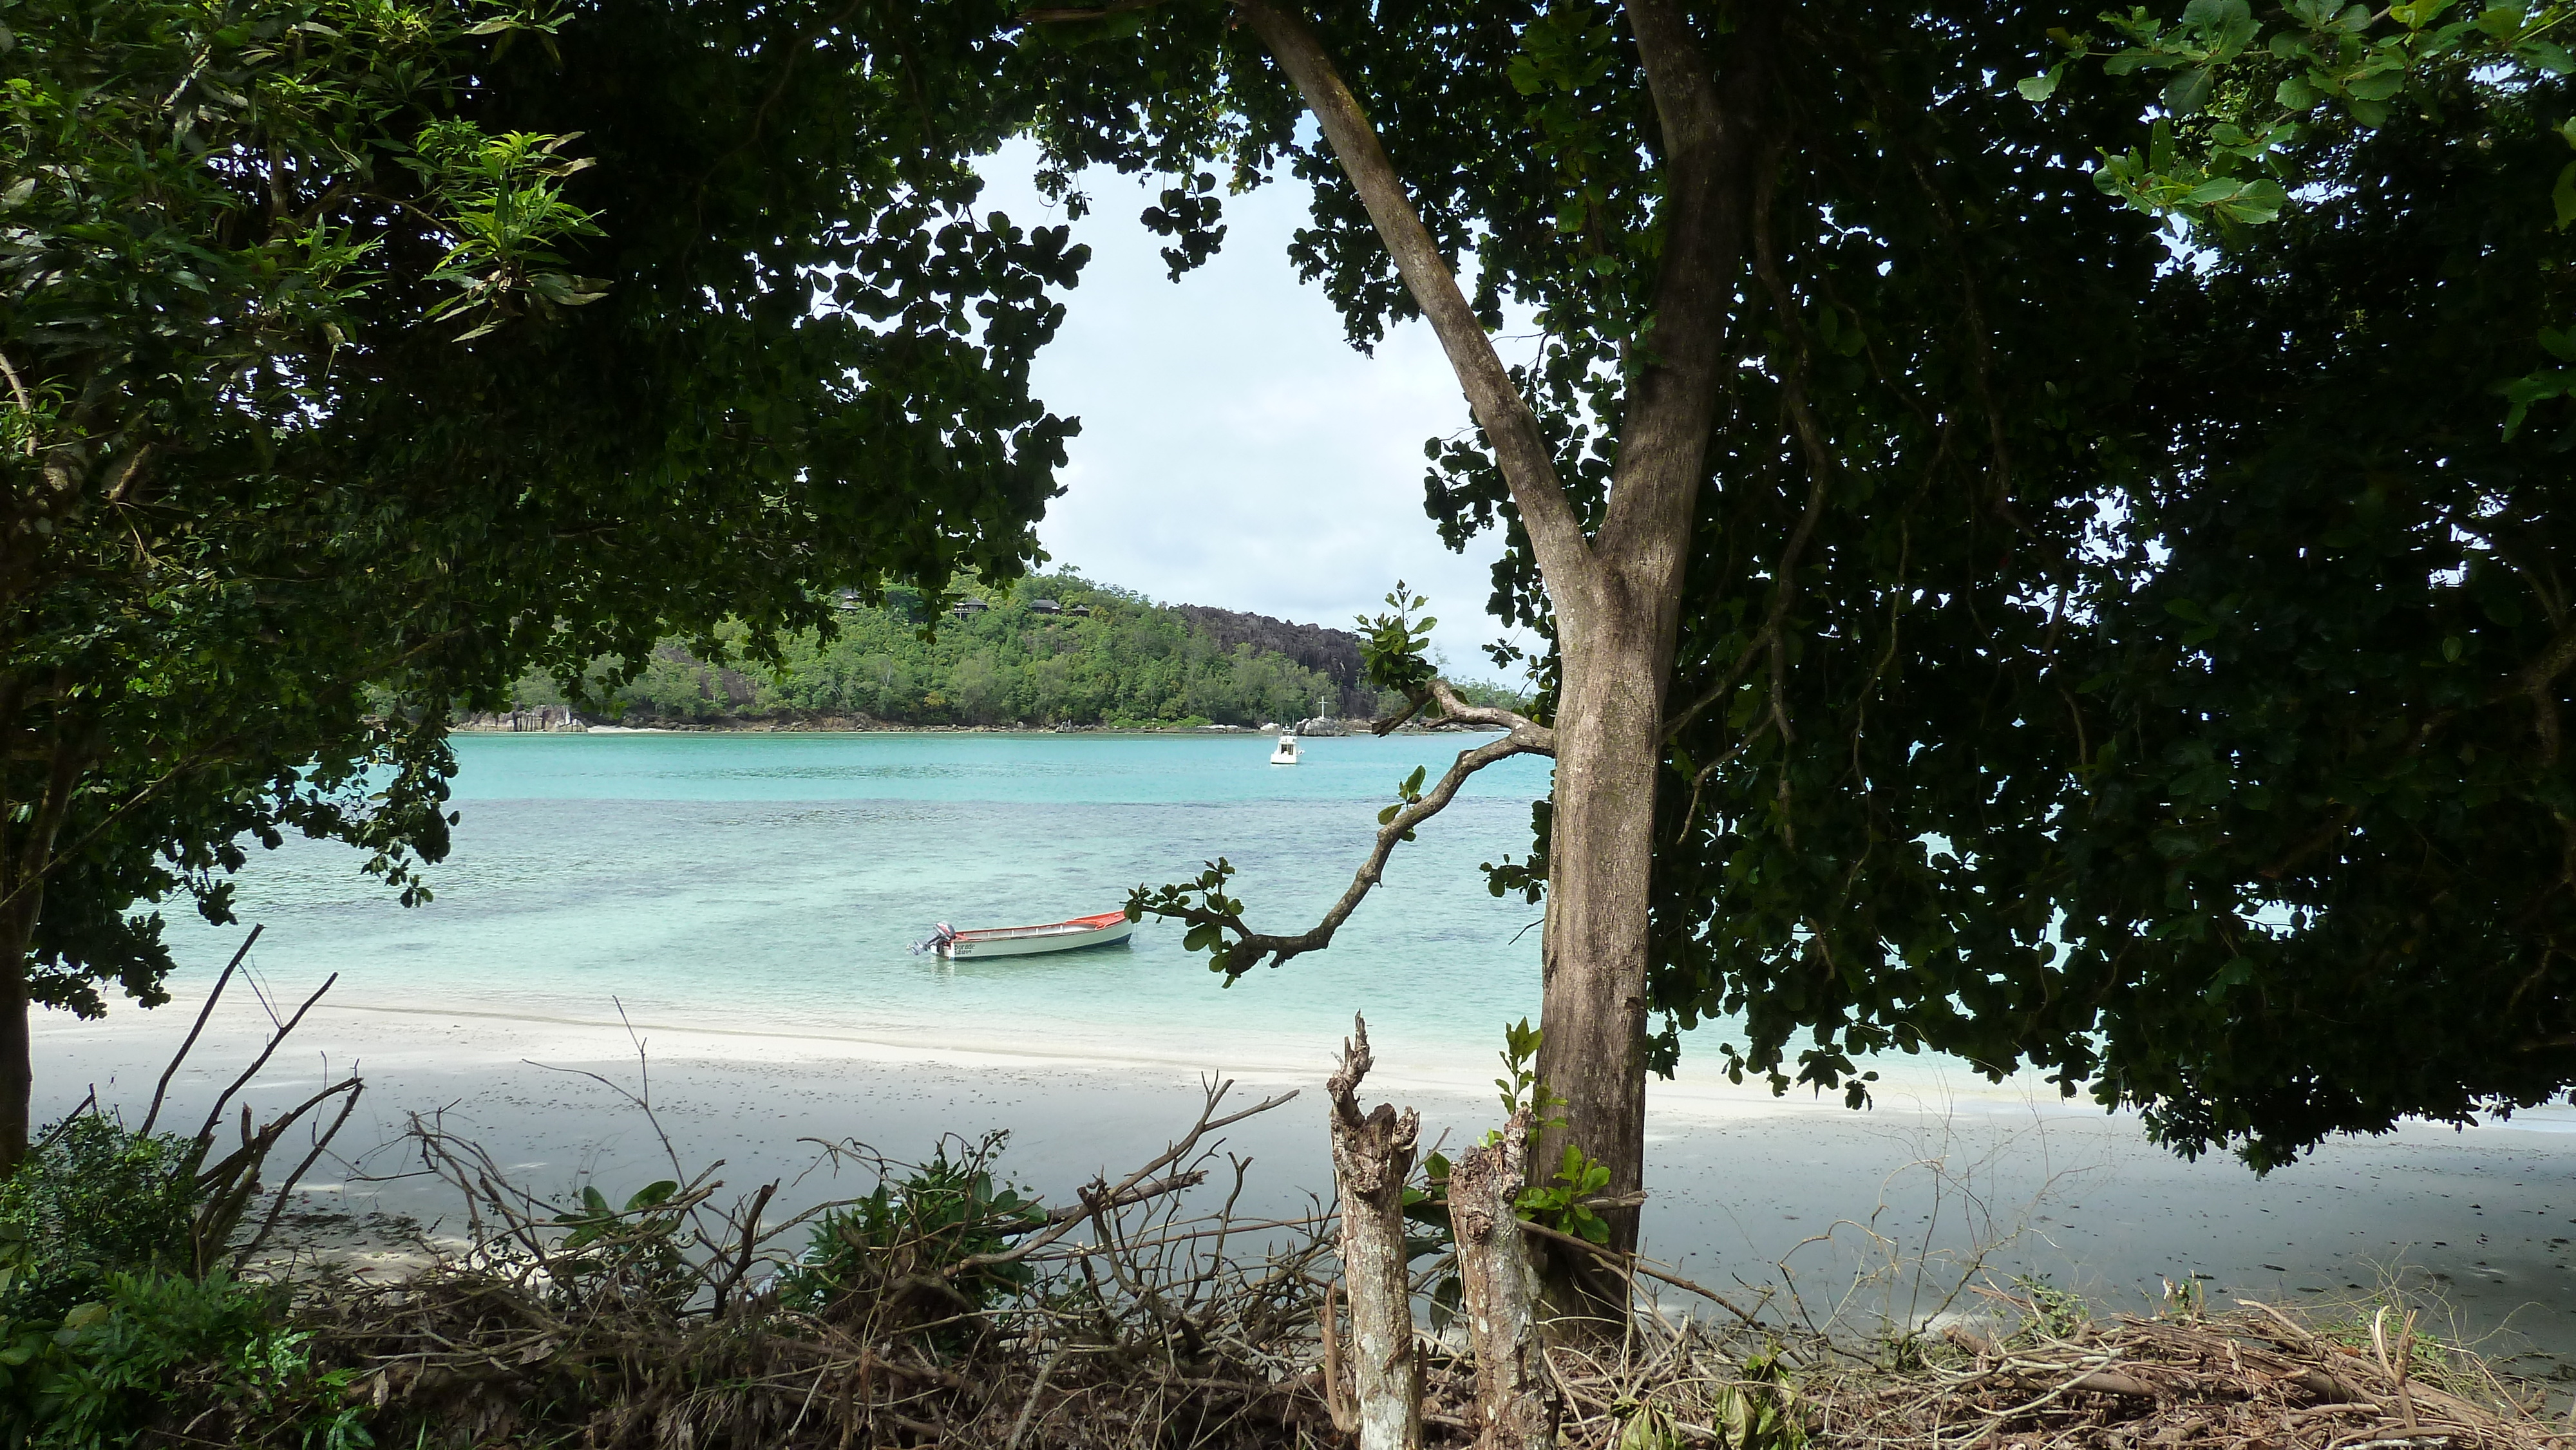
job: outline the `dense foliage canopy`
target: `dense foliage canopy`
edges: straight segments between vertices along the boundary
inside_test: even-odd
[[[2546,1102],[2576,1077],[2576,779],[2558,741],[2576,643],[2568,602],[2570,419],[2539,385],[2559,339],[2547,322],[2576,312],[2552,178],[2566,176],[2566,54],[2525,38],[2549,17],[2503,5],[2459,21],[2492,45],[2434,44],[2439,7],[2357,34],[2358,12],[2301,14],[2261,47],[2242,4],[2192,6],[2190,33],[2144,25],[2123,69],[2156,71],[2163,110],[2147,147],[2114,149],[2101,188],[2190,216],[2189,253],[2156,280],[2137,361],[2139,422],[2046,492],[2016,466],[2017,529],[1948,569],[1919,514],[1878,509],[1909,546],[1879,577],[1822,576],[1791,613],[1805,654],[1772,682],[1736,683],[1727,718],[1683,731],[1663,814],[1675,845],[1658,861],[1659,1004],[1678,1016],[1746,1012],[1744,1065],[1828,1087],[1852,1083],[1858,1054],[1884,1047],[1952,1051],[1999,1072],[2028,1061],[2107,1103],[2140,1107],[2158,1138],[2188,1153],[2227,1143],[2268,1167],[2332,1134]],[[1729,614],[1710,610],[1686,624],[1684,674],[1720,685],[1740,646]],[[1997,352],[2016,356],[2069,323],[2047,289]],[[2069,378],[2042,375],[2028,417],[2057,417]],[[2024,95],[2114,85],[2078,66]],[[1771,710],[1806,736],[1783,749]],[[2389,62],[2405,46],[2437,63]]]
[[[1052,332],[1081,258],[1061,229],[1028,231],[974,210],[972,159],[1011,129],[982,74],[996,16],[962,6],[912,18],[883,51],[833,7],[793,3],[749,13],[630,0],[526,14],[487,0],[22,1],[5,7],[5,247],[9,516],[0,522],[1,670],[0,1041],[23,1115],[27,1001],[95,1011],[102,978],[151,1001],[168,960],[144,902],[186,889],[218,920],[243,846],[290,828],[357,841],[390,879],[444,850],[444,722],[454,708],[494,704],[530,665],[581,666],[742,620],[757,654],[784,629],[830,625],[830,591],[904,573],[937,590],[956,572],[1017,573],[1071,428],[1028,396],[1028,359]],[[0,1165],[13,1160],[23,1122],[0,1124]]]

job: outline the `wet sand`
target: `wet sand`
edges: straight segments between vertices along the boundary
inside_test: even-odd
[[[2146,1142],[2134,1117],[2035,1096],[2028,1086],[1908,1079],[1863,1112],[1687,1075],[1650,1092],[1647,1249],[1701,1283],[1727,1289],[1792,1286],[1813,1310],[1920,1317],[1944,1306],[1965,1277],[2042,1275],[2111,1309],[2147,1309],[2169,1283],[2198,1283],[2211,1301],[2357,1298],[2393,1280],[2446,1302],[2463,1332],[2495,1339],[2523,1373],[2576,1375],[2576,1116],[2564,1108],[2464,1131],[2426,1126],[2332,1145],[2259,1180],[2231,1158],[2183,1162]],[[1291,1212],[1330,1184],[1319,1085],[1330,1063],[1202,1061],[1050,1055],[1045,1041],[881,1040],[817,1029],[785,1034],[705,1016],[620,1024],[611,1005],[503,995],[445,1002],[353,993],[326,998],[247,1095],[265,1113],[355,1066],[368,1089],[331,1159],[315,1169],[314,1207],[402,1215],[452,1233],[459,1206],[403,1146],[408,1114],[436,1112],[531,1187],[552,1192],[592,1178],[615,1197],[671,1170],[646,1116],[608,1083],[646,1094],[688,1171],[722,1158],[729,1194],[808,1170],[822,1141],[862,1141],[899,1160],[926,1157],[940,1137],[1010,1130],[1005,1176],[1056,1200],[1097,1173],[1119,1174],[1186,1129],[1200,1106],[1202,1073],[1240,1076],[1233,1102],[1301,1088],[1295,1102],[1226,1130],[1227,1149],[1253,1157],[1243,1209]],[[137,1115],[199,1005],[186,998],[151,1013],[123,1009],[96,1023],[40,1012],[35,1027],[36,1118],[59,1116],[89,1090]],[[1486,1069],[1381,1036],[1369,1097],[1410,1103],[1455,1150],[1500,1118]],[[166,1119],[191,1128],[267,1037],[270,1016],[237,986],[174,1081]],[[779,1212],[874,1185],[817,1171],[781,1190]]]

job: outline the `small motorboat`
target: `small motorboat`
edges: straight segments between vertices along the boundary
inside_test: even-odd
[[[1057,953],[1127,942],[1137,926],[1121,911],[1079,917],[1056,923],[1015,927],[959,930],[942,921],[930,936],[913,947],[914,953],[931,952],[949,960]]]
[[[1297,737],[1291,734],[1283,733],[1279,738],[1269,761],[1273,765],[1295,765],[1299,763],[1299,743]]]

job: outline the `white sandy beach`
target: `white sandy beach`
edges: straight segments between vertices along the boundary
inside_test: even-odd
[[[1894,1260],[1928,1267],[1884,1277],[1864,1295],[1866,1309],[1929,1310],[1978,1245],[1994,1275],[2041,1274],[2114,1307],[2143,1307],[2167,1280],[2197,1279],[2213,1298],[2304,1299],[2366,1292],[2392,1276],[2445,1298],[2472,1333],[2504,1332],[2539,1352],[2526,1371],[2576,1365],[2576,1125],[2564,1109],[2465,1131],[2428,1127],[2330,1145],[2307,1161],[2259,1180],[2231,1158],[2185,1163],[2145,1142],[2134,1118],[1984,1085],[1914,1079],[1865,1112],[1687,1077],[1655,1088],[1650,1115],[1648,1249],[1710,1285],[1778,1282],[1783,1260],[1801,1291],[1820,1301],[1848,1291],[1858,1266]],[[693,1012],[684,1022],[637,1012],[650,1079],[612,1005],[504,995],[438,1002],[350,992],[318,1007],[249,1096],[261,1108],[293,1101],[354,1064],[368,1090],[341,1143],[348,1162],[316,1171],[319,1204],[453,1220],[456,1205],[401,1150],[408,1113],[437,1111],[534,1187],[557,1190],[589,1176],[615,1194],[669,1173],[659,1142],[640,1112],[582,1070],[648,1091],[682,1161],[693,1169],[720,1158],[735,1190],[805,1170],[817,1151],[800,1139],[861,1140],[897,1158],[925,1157],[940,1135],[1011,1129],[1010,1178],[1052,1196],[1149,1157],[1193,1118],[1202,1072],[1240,1076],[1243,1102],[1295,1085],[1299,1100],[1228,1130],[1228,1147],[1255,1157],[1246,1209],[1290,1209],[1329,1185],[1318,1087],[1329,1063],[1193,1061],[1172,1053],[1053,1055],[1046,1041],[980,1041],[971,1030],[875,1035],[807,1023],[791,1034]],[[99,1023],[40,1013],[34,1051],[39,1121],[69,1109],[89,1088],[137,1113],[199,1006],[185,998],[152,1013],[121,1009]],[[1479,1064],[1408,1058],[1407,1042],[1380,1037],[1372,1092],[1422,1109],[1427,1137],[1464,1143],[1499,1114]],[[174,1084],[171,1118],[192,1127],[214,1094],[255,1055],[270,1022],[254,995],[235,987]],[[781,1193],[782,1209],[873,1186],[815,1175]]]

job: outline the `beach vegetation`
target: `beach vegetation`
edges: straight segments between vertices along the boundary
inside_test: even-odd
[[[673,1198],[680,1188],[678,1181],[664,1178],[631,1193],[621,1206],[614,1206],[594,1183],[581,1186],[577,1203],[554,1216],[553,1226],[562,1232],[551,1267],[556,1286],[572,1299],[590,1301],[635,1292],[649,1298],[686,1297],[698,1287],[684,1260],[678,1240],[685,1221]]]
[[[205,1198],[190,1164],[194,1146],[176,1135],[136,1133],[109,1115],[81,1112],[50,1129],[21,1171],[0,1185],[0,1239],[7,1243],[14,1271],[0,1291],[0,1311],[19,1321],[56,1318],[75,1305],[101,1296],[114,1272],[187,1273],[194,1267],[193,1226]]]
[[[237,1443],[343,1450],[369,1445],[363,1410],[343,1393],[355,1375],[317,1362],[313,1334],[294,1323],[285,1286],[238,1280],[221,1260],[206,1268],[198,1248],[208,1228],[228,1240],[241,1215],[226,1206],[238,1186],[231,1173],[201,1173],[205,1142],[129,1128],[111,1114],[85,1109],[50,1128],[17,1173],[0,1186],[0,1443],[67,1450],[109,1450],[211,1411],[249,1432]]]
[[[51,1324],[8,1323],[20,1335],[15,1348],[0,1354],[0,1387],[0,1429],[12,1444],[54,1450],[112,1450],[149,1443],[181,1426],[218,1420],[236,1445],[304,1450],[361,1450],[376,1443],[365,1427],[369,1410],[346,1395],[357,1374],[319,1362],[314,1333],[293,1323],[283,1286],[150,1270],[110,1273],[98,1298],[75,1307]]]
[[[846,1319],[895,1292],[937,1287],[930,1300],[940,1320],[990,1308],[1007,1296],[1028,1291],[1036,1279],[1029,1265],[1002,1257],[1013,1242],[1049,1225],[1045,1209],[1013,1187],[996,1185],[994,1164],[1008,1136],[999,1132],[961,1148],[953,1161],[944,1142],[927,1161],[886,1177],[872,1193],[815,1219],[806,1248],[784,1271],[775,1291],[782,1305],[829,1319]]]

